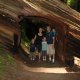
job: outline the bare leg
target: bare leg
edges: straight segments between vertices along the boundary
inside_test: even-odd
[[[51,55],[49,53],[49,61],[51,61]]]
[[[39,53],[39,61],[41,57],[41,53]]]
[[[44,56],[44,60],[46,61],[46,56]]]

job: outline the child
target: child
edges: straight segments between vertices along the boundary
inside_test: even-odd
[[[30,58],[31,60],[35,60],[35,53],[36,47],[34,43],[34,39],[32,39],[30,45]]]
[[[46,57],[47,51],[47,44],[46,37],[43,37],[42,42],[42,53],[43,61],[46,61]]]

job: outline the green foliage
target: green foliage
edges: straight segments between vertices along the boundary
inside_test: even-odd
[[[27,36],[26,33],[27,26],[28,26],[30,25],[26,24],[26,20],[23,20],[22,24],[21,22],[21,43],[26,46],[28,46],[30,42],[30,41]]]
[[[26,35],[25,29],[22,29],[22,35],[21,33],[22,38],[22,42],[25,46],[25,43],[29,44],[30,42],[30,41]]]
[[[75,0],[67,0],[67,4],[69,5],[73,5],[75,2]]]
[[[7,73],[9,70],[10,69],[13,67],[15,67],[16,64],[14,58],[12,56],[11,52],[8,51],[2,48],[0,48],[0,80],[4,80],[1,78],[5,78],[4,77]]]
[[[72,8],[78,11],[79,13],[80,11],[80,0],[67,0],[67,5],[68,5]]]

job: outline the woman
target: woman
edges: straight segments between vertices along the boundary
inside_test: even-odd
[[[39,59],[40,61],[42,47],[42,43],[43,33],[42,34],[43,30],[42,28],[39,28],[38,34],[36,35],[35,36],[35,43],[38,53]]]

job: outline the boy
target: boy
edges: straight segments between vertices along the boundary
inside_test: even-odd
[[[51,62],[54,63],[55,53],[54,43],[55,41],[55,35],[53,31],[51,31],[51,27],[49,26],[47,26],[47,29],[46,38],[48,46],[47,50],[47,54],[49,57],[49,61],[53,61]]]
[[[35,60],[35,53],[36,47],[34,43],[34,39],[32,39],[30,45],[30,58],[31,60]]]

